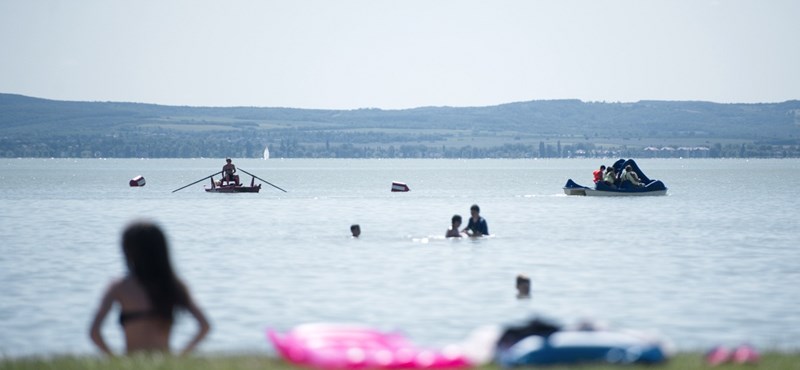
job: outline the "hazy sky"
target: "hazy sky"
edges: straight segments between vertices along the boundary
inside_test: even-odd
[[[0,91],[61,100],[122,101],[201,106],[271,106],[345,109],[374,107],[387,109],[426,106],[480,106],[527,100],[576,98],[587,101],[698,100],[721,102],[774,102],[800,98],[800,0],[616,0],[508,0],[343,0],[229,1],[113,0],[0,0]]]

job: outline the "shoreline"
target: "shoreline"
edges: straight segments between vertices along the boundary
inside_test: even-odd
[[[163,355],[141,355],[114,357],[92,356],[82,355],[78,356],[68,355],[36,356],[13,358],[0,357],[0,370],[55,369],[63,370],[94,369],[120,370],[127,369],[164,369],[185,370],[239,369],[244,370],[269,369],[288,370],[309,368],[292,365],[278,358],[264,354],[248,353],[239,354],[231,353],[202,353],[186,357]],[[756,367],[760,369],[800,369],[800,349],[789,352],[763,352],[757,365],[728,363],[712,367],[716,369],[740,369],[744,367]],[[707,369],[713,366],[706,363],[702,352],[678,352],[662,365],[624,365],[624,369],[651,369],[655,366],[660,369],[671,370]],[[547,366],[549,370],[572,369],[621,369],[620,365],[590,364],[566,365]],[[502,366],[493,363],[472,368],[481,369],[501,370]]]

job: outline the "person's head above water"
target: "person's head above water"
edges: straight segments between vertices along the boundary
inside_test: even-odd
[[[521,274],[516,277],[516,287],[518,292],[517,297],[520,298],[528,298],[530,295],[530,279],[525,275]]]
[[[451,222],[454,227],[458,227],[462,222],[462,218],[461,216],[456,214],[457,215],[452,216],[451,221]]]
[[[350,229],[353,237],[359,237],[361,232],[360,227],[358,224],[355,224],[351,225]]]

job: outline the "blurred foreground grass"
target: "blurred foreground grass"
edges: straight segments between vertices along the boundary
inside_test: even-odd
[[[118,357],[113,359],[98,357],[72,357],[68,356],[20,358],[10,359],[0,358],[0,369],[5,370],[80,370],[128,370],[141,369],[186,370],[259,370],[269,369],[286,370],[296,370],[305,368],[293,366],[274,358],[261,355],[207,355],[184,358],[152,355],[148,356]],[[582,369],[590,370],[621,369],[676,370],[711,369],[703,360],[702,353],[680,353],[664,365],[650,366],[589,365],[571,366],[549,366],[544,368],[549,370]],[[758,364],[750,365],[727,364],[713,367],[713,369],[791,369],[800,370],[800,353],[765,353]],[[500,370],[500,366],[488,365],[477,369]]]

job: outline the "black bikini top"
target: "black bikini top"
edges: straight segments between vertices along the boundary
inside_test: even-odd
[[[146,318],[151,318],[158,317],[158,313],[153,310],[145,310],[143,311],[138,311],[120,312],[119,318],[119,322],[121,326],[125,326],[129,321]]]

